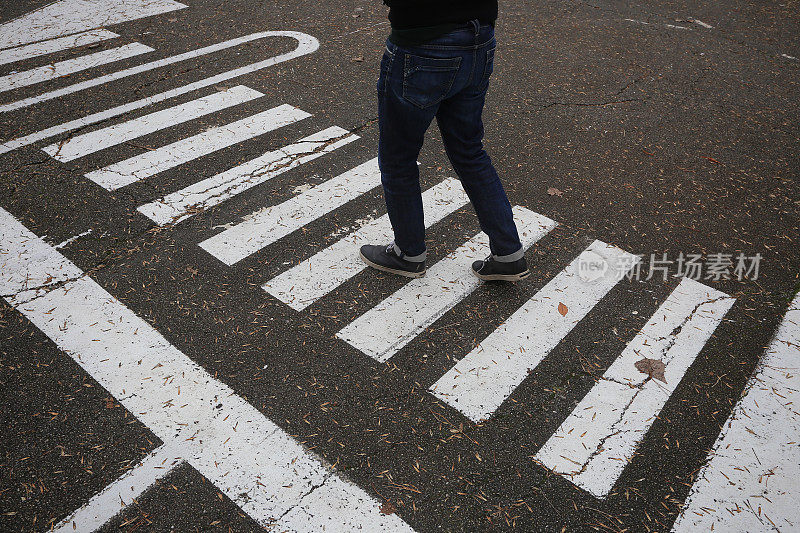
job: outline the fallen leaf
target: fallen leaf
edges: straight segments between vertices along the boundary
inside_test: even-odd
[[[568,307],[564,304],[561,302],[559,302],[558,307],[558,311],[562,316],[566,316],[566,315],[568,311]]]
[[[350,59],[354,62],[362,62],[364,61],[364,57],[362,56],[357,56]]]
[[[387,500],[385,500],[381,506],[380,508],[380,512],[385,515],[390,515],[395,513],[396,512],[396,508],[392,503],[391,501]]]
[[[552,196],[554,195],[560,197],[564,196],[563,195],[563,191],[560,190],[554,187],[549,187],[547,190],[547,194]]]
[[[648,374],[650,378],[656,379],[666,383],[665,374],[665,364],[659,360],[647,358],[643,358],[635,363],[635,368],[642,373]]]

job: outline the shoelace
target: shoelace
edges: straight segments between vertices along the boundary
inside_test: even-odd
[[[481,262],[480,268],[479,268],[475,271],[479,272],[482,271],[482,270],[488,263],[492,261],[492,255],[489,256]]]

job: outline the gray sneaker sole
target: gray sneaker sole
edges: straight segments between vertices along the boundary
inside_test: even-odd
[[[513,282],[520,281],[526,278],[530,275],[530,270],[527,270],[521,273],[517,274],[497,274],[483,275],[474,270],[475,269],[470,268],[470,270],[475,276],[484,281],[508,281]]]
[[[380,271],[394,274],[409,278],[419,278],[424,277],[425,273],[425,269],[421,272],[413,272],[395,269],[381,265],[371,261],[360,252],[359,254],[363,262],[369,266],[376,269]]]

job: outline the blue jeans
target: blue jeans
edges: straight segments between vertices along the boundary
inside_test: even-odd
[[[484,134],[482,112],[492,70],[496,43],[493,27],[473,21],[464,27],[418,46],[401,48],[387,40],[377,85],[379,116],[379,165],[388,213],[395,235],[395,248],[406,260],[423,261],[426,253],[423,209],[417,159],[423,144],[425,132],[435,116],[450,161],[474,207],[482,230],[489,236],[491,254],[499,261],[516,261],[524,255],[512,214],[511,206],[493,165],[482,144]]]

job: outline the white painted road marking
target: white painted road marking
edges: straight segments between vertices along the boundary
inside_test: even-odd
[[[258,33],[245,37],[246,41],[234,39],[236,45],[249,40],[271,37],[291,37],[298,41],[297,49],[261,61],[231,70],[173,89],[161,93],[64,123],[27,135],[13,139],[0,144],[0,154],[6,153],[21,147],[29,145],[56,135],[68,132],[154,104],[197,90],[225,82],[234,78],[254,72],[285,61],[311,53],[318,49],[319,43],[317,39],[311,36],[300,32],[284,31],[270,31]],[[7,111],[13,109],[0,106],[0,112]],[[231,43],[231,40],[221,44]]]
[[[328,213],[338,207],[380,185],[380,172],[375,158],[318,185],[281,204],[264,208],[247,216],[244,221],[200,243],[200,247],[227,265],[232,265],[239,261]]]
[[[713,26],[700,20],[696,19],[691,19],[691,21],[707,29],[713,29]]]
[[[11,63],[61,51],[120,37],[118,34],[105,30],[91,30],[91,31],[54,39],[49,41],[38,42],[10,49],[0,50],[0,65]]]
[[[0,105],[0,112],[7,112],[19,109],[74,93],[148,71],[236,46],[274,34],[287,34],[295,32],[262,32],[226,41],[159,60],[132,67],[71,85],[39,95],[6,104]],[[251,72],[248,68],[260,64],[256,63],[248,67],[244,67],[190,84],[184,87],[193,87],[192,90],[210,85],[207,80],[218,78],[212,83],[220,83],[220,77],[227,79]],[[229,74],[239,72],[233,76]],[[282,57],[277,55],[274,59]],[[263,64],[271,60],[267,60]]]
[[[490,417],[539,363],[616,284],[619,280],[638,260],[635,256],[600,241],[594,241],[584,252],[548,283],[505,322],[437,381],[430,390],[434,395],[476,422]],[[599,256],[612,267],[597,279],[587,281],[579,274],[582,265],[595,260]],[[566,314],[562,316],[559,303],[566,306]]]
[[[650,25],[663,26],[672,29],[690,30],[690,28],[684,26],[680,26],[671,24],[666,24],[652,23],[644,21],[627,18],[626,17],[625,21],[631,22],[643,25]]]
[[[794,299],[759,365],[713,447],[709,461],[701,471],[673,528],[674,533],[687,533],[699,531],[783,532],[796,531],[800,528],[800,507],[797,494],[800,477],[800,358],[800,293]]]
[[[735,301],[727,295],[688,278],[683,278],[681,282],[590,391],[537,453],[535,459],[597,497],[606,497],[630,460],[636,448],[705,344]],[[634,364],[642,358],[656,359],[665,363],[665,384],[637,370]]]
[[[80,238],[91,234],[93,230],[90,227],[90,229],[68,238],[60,243],[53,246],[56,250],[61,249],[69,245],[74,242]]]
[[[162,130],[264,96],[260,92],[241,85],[224,91],[218,91],[204,97],[104,128],[73,137],[63,142],[50,145],[42,149],[58,161],[67,162],[154,132]]]
[[[468,270],[472,262],[484,258],[488,255],[489,240],[485,233],[481,232],[427,270],[425,277],[412,280],[376,306],[339,331],[336,336],[380,362],[385,362],[409,342],[477,288],[482,282]],[[544,216],[515,205],[514,216],[524,248],[529,248],[556,226],[555,222]]]
[[[280,149],[268,152],[259,157],[203,180],[151,203],[140,206],[137,210],[159,225],[177,223],[188,218],[201,211],[219,204],[249,189],[265,182],[296,167],[320,157],[360,138],[344,129],[334,126],[299,140]]]
[[[82,71],[154,51],[154,49],[138,42],[134,42],[119,47],[69,59],[51,64],[41,66],[25,71],[17,72],[0,77],[0,92],[3,92],[55,79]]]
[[[357,258],[361,244],[391,243],[393,235],[388,215],[383,215],[290,269],[267,282],[261,288],[296,310],[302,310],[335,289],[340,285],[363,270],[367,266]],[[422,193],[426,227],[433,225],[466,204],[468,199],[457,179],[449,178]]]
[[[0,208],[0,292],[5,300],[33,323],[168,446],[175,446],[184,459],[260,524],[278,531],[412,531],[396,514],[383,515],[379,503],[360,488],[342,478],[222,382],[214,378],[47,243],[37,237],[4,210]]]
[[[35,42],[106,27],[120,23],[186,8],[187,6],[172,0],[59,0],[48,4],[40,8],[0,25],[0,49],[20,46]]]
[[[121,512],[128,505],[132,503],[157,481],[167,475],[184,462],[180,455],[168,446],[163,445],[157,448],[142,461],[124,474],[118,479],[93,497],[85,504],[55,526],[52,531],[58,533],[88,532],[97,530]]]
[[[154,175],[200,157],[266,133],[311,116],[312,115],[287,104],[285,104],[229,124],[210,129],[198,134],[86,174],[87,178],[108,190],[114,190]]]

